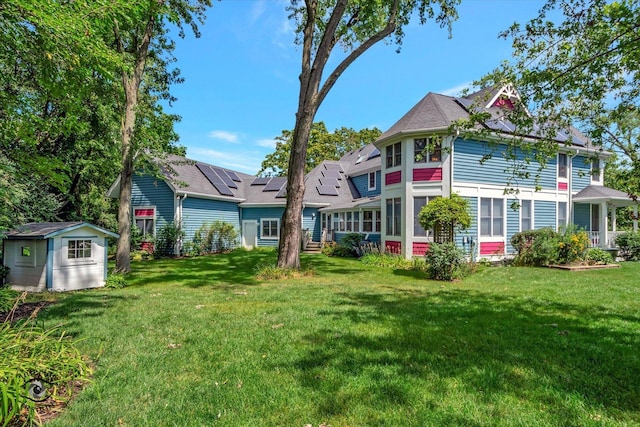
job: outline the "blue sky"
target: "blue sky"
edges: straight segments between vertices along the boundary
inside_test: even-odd
[[[293,129],[298,97],[301,50],[294,42],[293,23],[287,20],[286,0],[229,0],[215,3],[209,11],[199,39],[190,34],[178,40],[175,52],[177,63],[185,82],[172,88],[178,100],[168,111],[182,117],[176,128],[188,157],[246,173],[256,174],[266,154],[274,151],[274,139],[285,129]],[[413,22],[406,28],[401,53],[396,53],[396,45],[380,43],[361,56],[341,77],[325,100],[316,117],[316,121],[324,121],[330,131],[343,126],[358,129],[376,126],[383,131],[391,126],[428,92],[456,95],[473,81],[495,68],[511,54],[510,42],[498,38],[497,34],[515,21],[523,23],[536,16],[543,2],[536,0],[463,0],[450,40],[446,29],[440,29],[432,20],[423,26]],[[327,64],[332,69],[338,62],[336,57]]]

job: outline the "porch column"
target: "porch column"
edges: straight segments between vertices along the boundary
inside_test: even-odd
[[[606,249],[608,245],[608,224],[607,205],[607,201],[600,203],[600,248]]]

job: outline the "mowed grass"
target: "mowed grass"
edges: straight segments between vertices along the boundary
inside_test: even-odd
[[[428,281],[420,273],[363,266],[358,260],[329,258],[320,255],[303,257],[303,264],[316,270],[315,276],[263,283],[255,279],[255,265],[276,262],[273,251],[236,252],[217,256],[135,263],[130,287],[119,290],[104,289],[57,295],[58,301],[39,316],[48,327],[60,323],[97,365],[94,380],[50,426],[298,426],[327,424],[333,426],[565,426],[640,425],[640,264],[626,263],[621,269],[577,272],[527,268],[488,268],[460,282],[448,283]]]

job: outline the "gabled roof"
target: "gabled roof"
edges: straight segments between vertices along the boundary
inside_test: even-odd
[[[118,238],[118,234],[86,222],[79,221],[75,222],[57,222],[35,223],[28,223],[18,227],[8,232],[6,238],[10,240],[23,239],[29,240],[34,239],[46,239],[81,228],[87,227],[102,235]]]

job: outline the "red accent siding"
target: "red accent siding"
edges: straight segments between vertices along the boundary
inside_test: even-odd
[[[480,255],[487,255],[504,254],[504,242],[480,242]]]
[[[401,182],[401,171],[394,171],[396,172],[391,172],[386,174],[385,177],[385,185],[389,185],[399,183]]]
[[[558,182],[558,190],[568,190],[568,183],[566,182]]]
[[[134,214],[136,216],[137,216],[144,217],[142,216],[153,217],[154,215],[154,209],[135,209]]]
[[[413,181],[442,181],[442,168],[421,168],[419,169],[413,169]]]
[[[413,255],[421,255],[419,256],[425,255],[429,248],[429,243],[423,242],[413,242],[413,249],[412,251]]]
[[[397,241],[386,241],[385,246],[385,252],[396,254],[400,254],[401,252],[401,242]]]

